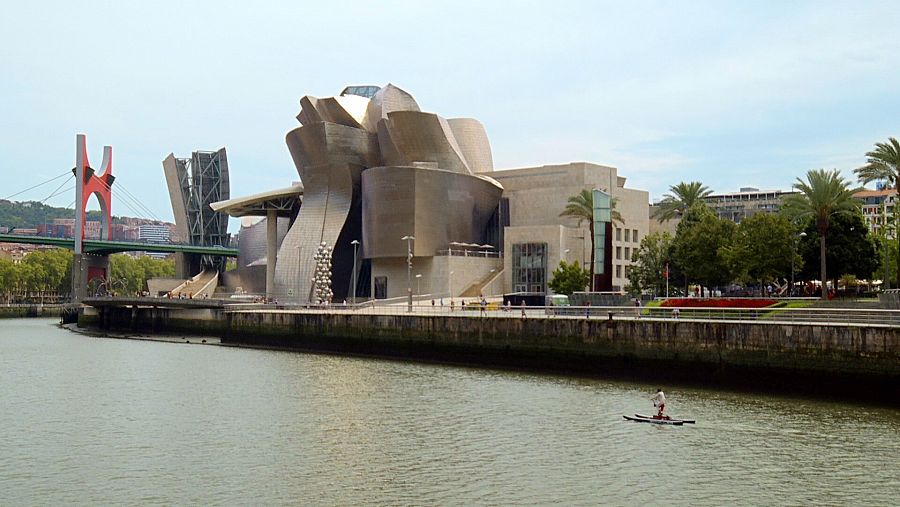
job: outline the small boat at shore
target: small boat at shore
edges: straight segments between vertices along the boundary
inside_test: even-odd
[[[637,422],[644,422],[654,424],[673,425],[680,426],[686,424],[695,424],[696,420],[665,418],[661,418],[654,416],[648,416],[639,414],[635,414],[632,418],[632,416],[622,415],[627,420]]]

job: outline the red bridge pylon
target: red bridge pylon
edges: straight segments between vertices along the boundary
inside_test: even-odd
[[[83,241],[85,236],[86,220],[86,207],[91,196],[95,195],[99,202],[101,213],[101,239],[111,240],[111,188],[115,178],[112,173],[112,146],[104,146],[103,155],[100,171],[96,172],[90,165],[87,154],[86,143],[86,136],[78,133],[76,144],[76,165],[73,170],[76,178],[76,215],[74,227],[75,239],[75,254],[83,254]]]

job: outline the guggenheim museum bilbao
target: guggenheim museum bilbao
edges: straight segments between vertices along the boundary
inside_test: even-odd
[[[650,229],[648,192],[627,188],[616,168],[582,162],[495,171],[489,141],[482,123],[472,118],[446,118],[423,110],[408,92],[390,84],[383,86],[351,86],[338,96],[323,98],[304,96],[300,101],[299,126],[286,134],[286,142],[301,181],[280,189],[214,203],[212,209],[236,217],[264,217],[254,223],[246,218],[240,231],[238,270],[226,274],[225,284],[255,293],[265,293],[281,301],[305,303],[313,301],[318,252],[324,247],[331,251],[331,280],[334,301],[407,296],[408,290],[424,298],[471,297],[517,292],[548,293],[549,278],[561,259],[589,266],[592,244],[588,222],[560,216],[569,198],[585,190],[599,190],[614,197],[623,220],[606,227],[595,247],[599,289],[619,290],[627,284],[631,256]]]

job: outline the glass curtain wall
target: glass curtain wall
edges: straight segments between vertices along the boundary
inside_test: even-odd
[[[524,243],[513,245],[512,273],[513,281],[513,292],[547,293],[547,261],[548,247],[547,243]]]

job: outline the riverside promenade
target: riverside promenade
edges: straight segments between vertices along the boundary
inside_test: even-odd
[[[726,386],[817,395],[828,394],[852,400],[882,402],[894,399],[900,380],[900,312],[889,310],[814,310],[742,311],[715,309],[683,309],[676,319],[670,309],[615,307],[589,307],[525,308],[495,309],[482,312],[480,308],[418,305],[410,312],[406,305],[308,308],[267,305],[230,305],[215,301],[141,300],[89,300],[79,315],[79,326],[138,334],[202,334],[220,337],[223,345],[276,348],[331,353],[604,376],[658,382],[675,381],[712,386]]]

